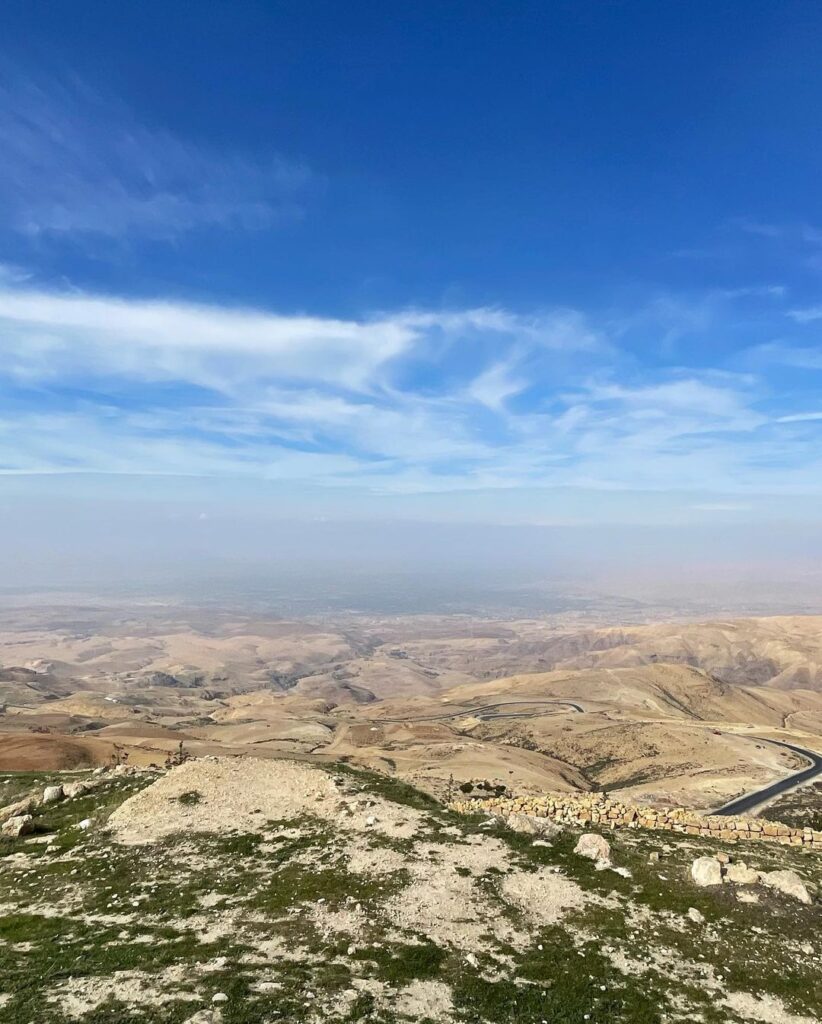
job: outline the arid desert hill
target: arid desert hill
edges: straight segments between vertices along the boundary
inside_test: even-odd
[[[822,689],[822,616],[763,617],[722,621],[662,623],[592,628],[527,619],[498,625],[493,636],[477,628],[475,636],[409,638],[403,649],[409,658],[434,671],[460,671],[486,679],[526,672],[598,667],[617,668],[659,663],[682,664],[704,669],[719,680],[742,685],[763,685],[783,689]]]
[[[822,751],[822,695],[811,691],[773,691],[763,687],[739,687],[716,680],[702,671],[684,666],[656,664],[629,669],[591,669],[521,675],[456,687],[436,699],[387,700],[360,710],[371,721],[336,736],[335,744],[368,749],[373,757],[380,749],[419,782],[426,778],[464,778],[461,763],[471,749],[473,760],[481,759],[480,746],[506,752],[506,764],[495,764],[497,780],[512,774],[520,786],[533,785],[534,759],[543,757],[543,788],[606,788],[657,802],[684,801],[698,807],[711,807],[800,767],[799,758],[770,741],[791,741]],[[424,742],[409,733],[409,728],[438,731],[436,744],[429,733]],[[515,753],[530,755],[528,767],[514,764]],[[410,765],[412,750],[418,765]]]
[[[537,697],[584,700],[589,709],[600,708],[644,718],[670,718],[742,723],[783,728],[793,725],[797,717],[806,716],[813,727],[822,729],[822,694],[809,690],[774,691],[770,686],[736,685],[722,681],[701,668],[659,662],[633,667],[611,668],[598,665],[592,668],[521,674],[482,683],[465,684],[449,690],[444,696],[449,703],[507,698],[514,699]]]
[[[44,613],[30,621],[18,618],[0,633],[0,730],[10,755],[49,768],[102,761],[127,753],[134,762],[161,761],[182,741],[192,753],[252,753],[262,757],[343,758],[405,777],[436,791],[475,777],[531,789],[607,789],[659,802],[686,802],[707,808],[779,778],[801,763],[797,756],[771,742],[782,739],[822,751],[822,617],[801,617],[591,628],[558,619],[506,621],[468,620],[464,617],[348,617],[337,622],[270,621],[157,609],[143,617],[106,618],[103,609],[74,622]]]
[[[10,703],[67,696],[80,690],[141,694],[151,688],[224,694],[263,689],[295,690],[304,696],[357,701],[444,691],[462,683],[558,669],[621,668],[661,662],[701,668],[723,682],[779,688],[822,689],[822,616],[779,617],[590,628],[566,617],[502,621],[455,616],[347,617],[322,622],[273,620],[152,607],[127,616],[99,608],[69,619],[64,610],[47,608],[0,615],[0,700]]]
[[[615,628],[596,631],[588,640],[588,650],[574,654],[559,664],[576,667],[619,667],[660,662],[686,664],[701,668],[723,681],[743,685],[766,685],[771,688],[822,690],[822,616],[785,616],[694,624],[664,624],[626,629]]]

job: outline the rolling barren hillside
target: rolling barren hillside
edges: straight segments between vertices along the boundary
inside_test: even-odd
[[[587,629],[559,620],[487,621],[431,616],[383,619],[351,616],[337,622],[270,621],[160,607],[127,614],[85,609],[79,622],[48,608],[9,620],[0,636],[0,765],[51,768],[107,762],[127,754],[132,763],[161,763],[182,741],[192,754],[251,753],[262,757],[339,758],[388,771],[437,792],[476,777],[538,790],[609,789],[660,803],[683,802],[706,809],[786,775],[803,760],[772,741],[781,740],[822,751],[822,617],[801,617]]]
[[[477,679],[501,677],[519,672],[541,672],[559,668],[628,667],[661,662],[688,665],[703,669],[721,681],[746,685],[766,685],[776,688],[822,689],[822,616],[796,616],[728,620],[721,622],[685,623],[664,623],[624,627],[591,628],[532,620],[507,623],[493,635],[478,628],[475,636],[436,637],[411,639],[404,645],[409,657],[436,671],[468,671]]]
[[[605,629],[589,634],[585,641],[587,649],[576,652],[556,663],[570,667],[623,667],[660,662],[686,664],[701,668],[723,681],[743,685],[766,685],[771,688],[822,690],[822,616],[801,616],[748,619],[681,625],[664,624],[628,629]]]

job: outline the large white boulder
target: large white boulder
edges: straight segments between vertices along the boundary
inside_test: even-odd
[[[63,794],[65,798],[70,799],[83,795],[91,789],[91,785],[83,781],[75,781],[63,785]]]
[[[574,849],[574,853],[605,865],[610,864],[611,854],[611,850],[610,845],[604,837],[595,833],[586,833],[581,835]]]
[[[64,793],[62,785],[47,786],[43,791],[42,800],[43,805],[57,802],[63,799]]]
[[[0,808],[0,822],[12,817],[29,814],[32,809],[36,806],[36,800],[30,796]]]
[[[700,886],[711,886],[721,884],[722,878],[721,865],[714,857],[701,857],[694,860],[691,866],[691,876],[694,882]]]
[[[809,904],[813,901],[805,883],[794,870],[777,870],[761,874],[761,883],[785,894],[793,897],[804,903]]]
[[[10,817],[0,825],[0,831],[3,835],[14,838],[30,833],[33,829],[33,817],[28,814],[23,814]]]
[[[761,873],[747,866],[743,861],[736,863],[732,863],[727,866],[725,872],[725,877],[727,881],[740,885],[747,885],[759,883]]]
[[[519,832],[533,835],[538,834],[539,829],[530,816],[520,813],[513,813],[506,820],[507,826],[513,830]]]

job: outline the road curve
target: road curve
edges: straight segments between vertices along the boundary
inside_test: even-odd
[[[809,767],[758,790],[739,797],[710,813],[720,816],[730,816],[743,814],[773,799],[781,794],[822,774],[822,757],[814,752],[783,741],[766,740],[800,755],[810,762]],[[390,718],[373,721],[389,724],[439,721],[467,717],[474,717],[487,721],[509,718],[528,718],[537,717],[537,713],[525,712],[506,712],[490,714],[500,708],[515,706],[557,706],[569,708],[578,713],[584,713],[584,708],[575,701],[537,698],[503,701],[475,708],[466,708],[437,715],[412,718]]]
[[[746,794],[724,805],[711,813],[715,815],[728,816],[744,814],[789,790],[822,774],[822,757],[814,752],[783,741],[770,740],[766,741],[788,749],[802,756],[811,762],[810,766],[752,793]]]
[[[373,720],[385,723],[407,723],[445,720],[450,719],[468,717],[476,717],[482,720],[504,718],[527,717],[536,717],[536,715],[517,713],[508,713],[489,715],[484,713],[503,707],[514,705],[548,705],[568,707],[579,713],[583,713],[584,709],[575,702],[564,700],[532,699],[534,700],[520,700],[504,701],[476,708],[469,708],[436,715],[411,718],[405,717]]]

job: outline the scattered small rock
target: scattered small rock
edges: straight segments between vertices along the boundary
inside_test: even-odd
[[[222,1017],[220,1010],[216,1009],[204,1009],[195,1014],[184,1022],[184,1024],[220,1024]]]
[[[212,997],[212,1003],[216,1005],[228,1003],[228,997],[225,993],[221,992],[216,992]]]
[[[705,922],[705,916],[696,908],[690,907],[687,912],[688,917],[693,923],[701,924]]]

